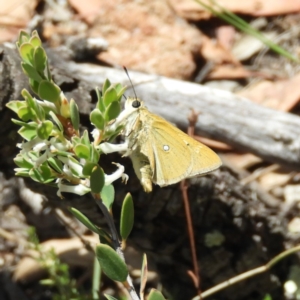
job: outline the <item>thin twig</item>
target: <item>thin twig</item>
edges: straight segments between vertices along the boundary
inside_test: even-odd
[[[197,256],[195,242],[195,238],[193,228],[189,203],[187,191],[188,187],[186,180],[183,180],[180,185],[182,193],[184,206],[185,208],[185,212],[187,224],[191,252],[194,271],[193,272],[189,271],[188,273],[192,279],[199,295],[201,295],[199,269]],[[192,138],[194,135],[195,123],[196,123],[198,115],[193,111],[192,110],[191,116],[190,114],[189,121],[188,133]]]
[[[283,252],[276,256],[265,265],[254,269],[243,273],[237,276],[223,282],[204,292],[199,296],[194,297],[192,300],[200,300],[206,298],[211,295],[214,294],[219,291],[239,282],[249,278],[267,271],[282,259],[296,252],[300,251],[300,245],[294,247]]]

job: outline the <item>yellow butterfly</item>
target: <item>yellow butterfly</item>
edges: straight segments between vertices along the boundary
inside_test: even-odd
[[[164,119],[148,111],[144,104],[144,102],[137,98],[132,98],[128,97],[125,104],[125,111],[129,112],[124,125],[124,134],[126,143],[128,146],[127,155],[131,158],[135,172],[146,192],[152,192],[152,182],[162,187],[176,183],[183,179],[206,174],[220,167],[222,163],[218,155],[208,147],[195,140],[174,126]]]

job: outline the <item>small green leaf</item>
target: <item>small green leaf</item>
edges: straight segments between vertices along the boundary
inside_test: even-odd
[[[19,34],[18,40],[17,44],[18,48],[23,44],[28,42],[30,39],[30,35],[26,32],[22,30],[21,30]]]
[[[95,109],[91,112],[90,116],[90,120],[92,124],[100,130],[102,130],[104,129],[104,125],[105,123],[104,118],[102,114],[99,109]]]
[[[113,86],[110,86],[105,92],[103,95],[103,98],[104,104],[106,107],[110,105],[113,101],[117,101],[117,93]]]
[[[33,45],[36,49],[36,47],[40,47],[42,44],[42,43],[39,37],[37,36],[39,35],[33,35],[29,41],[30,44]]]
[[[105,119],[108,121],[110,121],[116,118],[117,118],[120,113],[121,109],[120,104],[118,101],[114,101],[106,108],[105,115]]]
[[[124,87],[119,83],[118,83],[114,85],[114,87],[118,95],[122,90],[123,90],[127,89]]]
[[[114,188],[112,184],[108,185],[104,185],[103,189],[102,187],[101,193],[100,193],[103,204],[107,207],[108,210],[110,210],[112,205],[114,201],[115,196],[115,192]]]
[[[61,161],[54,157],[52,157],[47,160],[47,161],[50,166],[51,167],[57,172],[59,173],[63,173],[63,163],[62,165]]]
[[[124,87],[120,84],[116,84],[115,87],[115,88],[117,92],[117,100],[120,101],[126,89],[126,87]]]
[[[30,87],[35,94],[38,95],[39,87],[39,81],[34,80],[30,78],[29,79],[29,83]]]
[[[90,178],[90,187],[92,192],[96,194],[99,194],[103,187],[105,182],[105,176],[103,170],[97,164],[92,171]]]
[[[107,142],[111,142],[112,141],[119,135],[122,130],[124,126],[122,125],[120,126],[118,126],[116,130],[113,132],[108,130],[105,135],[104,138],[107,139]]]
[[[29,177],[29,169],[25,168],[16,168],[13,170],[17,173],[14,174],[17,176],[25,177]]]
[[[103,271],[110,279],[121,282],[125,282],[128,275],[128,272],[126,264],[124,262],[113,249],[109,246],[102,244],[96,246],[96,255],[101,267]]]
[[[28,123],[15,119],[12,118],[11,121],[15,124],[19,126],[25,126],[25,128],[28,124]],[[37,128],[37,125],[36,126]]]
[[[70,102],[70,115],[72,124],[75,130],[77,131],[79,130],[79,126],[80,120],[78,107],[74,99],[71,99]]]
[[[91,143],[90,142],[89,135],[87,130],[84,130],[83,134],[80,140],[80,142],[87,146],[90,146]]]
[[[128,192],[124,199],[122,206],[120,224],[120,234],[122,239],[125,240],[127,239],[133,227],[134,221],[134,208],[132,196]]]
[[[45,165],[42,165],[38,168],[32,168],[29,173],[29,176],[35,181],[46,184],[47,183],[52,182],[55,178],[52,173],[50,168],[49,167]]]
[[[51,102],[54,103],[58,102],[60,99],[60,95],[61,91],[59,87],[55,84],[51,82],[44,80],[40,82],[38,95],[43,99]]]
[[[89,159],[90,155],[90,151],[89,147],[86,147],[88,146],[81,144],[79,144],[75,146],[74,149],[75,154],[80,158],[85,159]]]
[[[21,57],[23,61],[24,61],[30,65],[32,66],[33,64],[33,58],[34,48],[31,44],[26,42],[27,43],[24,43],[20,46],[19,51]]]
[[[109,79],[106,79],[102,87],[102,95],[104,95],[107,89],[111,86],[111,81],[110,83]]]
[[[20,108],[25,105],[25,101],[16,100],[12,100],[10,101],[6,104],[6,108],[7,107],[16,113],[17,113]]]
[[[91,151],[90,158],[91,162],[97,163],[99,161],[100,155],[96,148],[95,149],[95,145],[93,143],[91,146]]]
[[[27,126],[22,126],[18,132],[25,140],[29,141],[36,137],[37,135],[37,125],[35,122],[34,125],[28,124],[25,125]]]
[[[34,52],[34,65],[37,71],[41,74],[43,74],[47,61],[47,56],[44,49],[41,47],[37,47]]]
[[[54,112],[50,111],[49,114],[58,127],[61,132],[63,132],[64,128],[63,130],[63,126],[60,121],[57,117]]]
[[[24,62],[22,62],[21,65],[22,68],[24,73],[31,79],[37,81],[37,82],[41,82],[43,79],[39,73],[38,73],[36,69],[29,64]]]
[[[14,159],[15,164],[19,167],[22,168],[27,169],[31,169],[33,166],[33,164],[22,156],[21,154],[18,154]]]
[[[151,291],[149,295],[148,296],[147,300],[165,300],[165,299],[161,292],[155,289],[151,289]]]
[[[36,116],[34,115],[32,110],[26,105],[26,106],[21,107],[18,111],[18,116],[21,120],[26,121],[32,120],[35,119]]]
[[[73,145],[77,146],[75,145],[80,144],[82,143],[80,138],[78,136],[74,136],[71,138]]]
[[[97,103],[96,108],[98,108],[103,114],[105,111],[105,107],[103,101],[102,93],[97,87],[95,90],[97,97]]]
[[[42,112],[42,108],[39,108],[39,106],[36,101],[26,89],[23,89],[21,93],[25,100],[27,104],[28,110],[29,108],[33,116],[37,118],[37,120],[43,120],[44,113]]]
[[[49,137],[52,131],[53,127],[53,123],[51,121],[47,120],[40,123],[37,128],[37,134],[39,138],[43,140],[47,140]]]
[[[76,208],[70,207],[67,209],[83,224],[89,229],[94,232],[98,234],[100,234],[98,228],[83,214],[78,210]]]
[[[96,163],[88,162],[86,163],[85,163],[83,167],[82,174],[87,177],[89,177],[91,174],[95,166],[97,166],[97,164]]]

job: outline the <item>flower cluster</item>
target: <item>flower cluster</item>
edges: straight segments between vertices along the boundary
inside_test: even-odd
[[[30,177],[37,182],[54,185],[58,188],[58,196],[62,197],[62,192],[74,193],[81,195],[90,192],[97,194],[101,192],[102,188],[109,185],[118,178],[127,179],[123,165],[117,164],[117,169],[112,175],[107,175],[98,164],[100,156],[104,151],[103,141],[110,141],[119,134],[122,129],[122,122],[113,122],[121,113],[120,101],[125,89],[119,84],[113,85],[106,79],[101,91],[96,89],[98,100],[95,108],[90,115],[90,121],[95,127],[92,133],[93,141],[91,142],[87,130],[80,134],[79,127],[79,113],[77,105],[73,99],[69,101],[57,85],[53,82],[49,68],[47,56],[43,48],[37,32],[33,32],[31,36],[25,32],[21,32],[17,45],[22,61],[21,65],[25,74],[29,77],[29,83],[32,90],[40,100],[34,97],[26,90],[22,91],[23,100],[13,100],[6,105],[17,114],[19,118],[11,120],[20,127],[19,133],[25,141],[17,145],[21,150],[14,160],[18,168],[15,169],[16,175]]]

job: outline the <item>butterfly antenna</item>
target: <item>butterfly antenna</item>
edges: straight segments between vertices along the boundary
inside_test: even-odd
[[[131,85],[136,99],[137,99],[136,91],[135,90],[132,82],[127,69],[124,65],[123,68],[129,80]]]

